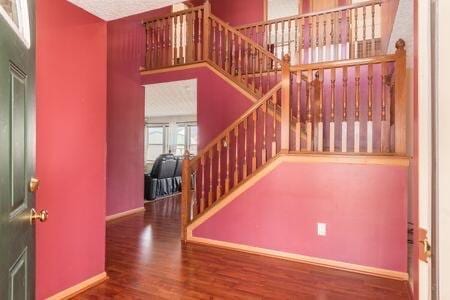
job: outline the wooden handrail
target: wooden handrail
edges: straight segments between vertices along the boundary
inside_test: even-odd
[[[190,163],[192,168],[200,157],[209,151],[210,148],[216,145],[230,132],[238,125],[240,124],[254,112],[258,108],[265,102],[272,97],[275,92],[281,89],[282,84],[281,82],[276,85],[265,95],[251,106],[237,119],[221,132],[215,138],[199,151],[195,157],[191,159]]]
[[[195,7],[179,11],[164,15],[165,16],[160,16],[143,20],[142,23],[142,24],[147,25],[145,24],[149,23],[170,18],[173,18],[179,16],[186,15],[193,12],[201,10],[205,8],[205,5],[201,5]]]
[[[321,69],[338,68],[356,66],[360,66],[364,65],[381,63],[386,62],[395,62],[398,57],[398,54],[391,54],[387,55],[383,55],[365,58],[361,58],[345,60],[339,60],[327,62],[321,62],[317,63],[305,64],[290,67],[291,72],[302,71],[313,69]]]
[[[336,8],[320,11],[297,15],[279,18],[261,22],[257,22],[241,25],[234,28],[237,30],[241,30],[246,29],[252,27],[262,26],[266,25],[273,24],[285,21],[289,21],[321,15],[353,9],[374,5],[378,5],[382,4],[383,0],[374,0],[372,1],[368,1],[344,6],[340,6]]]
[[[279,62],[281,65],[281,59],[278,58],[258,44],[250,38],[244,35],[236,29],[220,19],[213,15],[210,15],[210,18],[220,24],[225,28],[231,32],[237,35],[240,35],[242,40],[248,43],[252,44],[252,46],[264,53],[269,57],[275,61]]]

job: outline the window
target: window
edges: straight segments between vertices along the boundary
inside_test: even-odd
[[[8,23],[11,27],[22,40],[26,46],[26,47],[30,48],[30,32],[29,23],[28,6],[26,0],[0,0],[0,15],[3,16]]]
[[[188,149],[190,154],[197,155],[198,135],[198,128],[196,124],[188,123],[190,124],[178,124],[176,132],[176,148],[175,155],[184,155],[186,149]]]
[[[146,153],[145,158],[146,162],[150,162],[155,161],[157,157],[161,154],[165,153],[167,150],[167,125],[150,125],[146,127]]]

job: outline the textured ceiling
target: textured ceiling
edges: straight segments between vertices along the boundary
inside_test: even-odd
[[[104,20],[108,21],[152,10],[177,3],[183,2],[180,0],[112,0],[67,0],[70,2],[99,17]]]
[[[197,115],[197,79],[190,79],[192,80],[187,80],[156,84],[146,85],[145,88],[145,117],[149,117],[184,116],[189,115]]]

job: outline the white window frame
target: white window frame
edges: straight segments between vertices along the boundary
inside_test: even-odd
[[[13,30],[22,41],[29,50],[31,44],[30,27],[29,14],[29,10],[27,0],[17,0],[18,8],[17,6],[18,16],[18,20],[19,24],[16,24],[11,17],[6,11],[3,6],[0,5],[0,14],[6,21]]]

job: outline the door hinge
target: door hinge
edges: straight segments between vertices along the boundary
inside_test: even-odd
[[[427,230],[423,229],[424,228],[419,228],[418,233],[418,238],[419,244],[418,242],[419,252],[419,258],[421,261],[428,262],[432,255],[431,246],[429,242]]]

